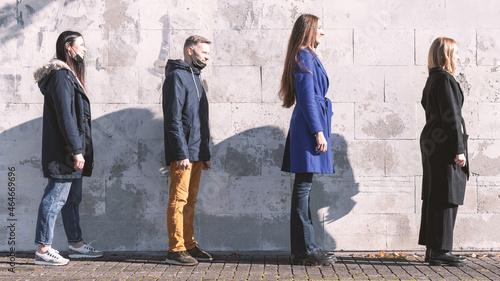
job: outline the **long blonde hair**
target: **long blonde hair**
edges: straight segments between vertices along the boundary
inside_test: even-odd
[[[428,71],[433,68],[440,67],[445,70],[451,74],[455,73],[456,66],[455,62],[453,58],[455,49],[456,47],[456,43],[454,39],[443,37],[437,37],[433,42],[430,47],[428,57]]]
[[[316,47],[316,36],[318,29],[319,18],[310,14],[302,14],[296,21],[293,27],[291,35],[289,39],[286,57],[281,82],[281,86],[278,95],[283,102],[282,107],[289,108],[294,105],[296,100],[294,91],[293,80],[294,67],[302,68],[297,58],[299,51],[303,49],[308,49],[311,53]]]

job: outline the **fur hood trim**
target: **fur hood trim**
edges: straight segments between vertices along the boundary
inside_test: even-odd
[[[34,78],[36,82],[37,83],[38,83],[48,76],[51,72],[56,71],[61,69],[65,69],[71,71],[75,77],[78,83],[85,93],[86,95],[86,90],[76,76],[69,66],[64,62],[58,59],[54,58],[53,58],[46,64],[34,72]]]
[[[34,78],[37,83],[38,83],[42,80],[53,71],[59,70],[62,69],[66,69],[70,70],[70,67],[64,62],[58,59],[53,58],[55,59],[52,59],[46,64],[42,67],[38,69],[34,72]]]

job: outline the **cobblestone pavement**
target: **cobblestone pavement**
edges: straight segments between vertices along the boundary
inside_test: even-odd
[[[166,253],[156,252],[151,253],[141,252],[107,252],[104,257],[94,260],[72,260],[67,266],[34,266],[34,253],[16,253],[14,268],[11,267],[9,253],[2,253],[0,257],[0,280],[34,280],[38,281],[47,280],[496,280],[500,280],[500,255],[496,253],[465,254],[470,262],[464,267],[454,267],[444,266],[430,267],[424,263],[422,254],[396,253],[389,254],[381,253],[353,253],[343,252],[337,253],[338,262],[331,266],[298,266],[290,264],[290,256],[283,253],[216,253],[216,259],[211,262],[203,262],[195,266],[179,266],[169,265],[164,262]]]

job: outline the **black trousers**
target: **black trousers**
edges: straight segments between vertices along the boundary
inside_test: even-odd
[[[419,239],[418,244],[426,246],[435,250],[441,250],[452,251],[453,245],[453,235],[458,208],[458,205],[446,203],[436,203],[423,200],[422,211]]]

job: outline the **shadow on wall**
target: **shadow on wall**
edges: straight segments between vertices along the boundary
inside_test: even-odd
[[[0,27],[2,27],[0,34],[0,42],[5,43],[23,34],[24,28],[32,24],[30,16],[42,10],[53,1],[49,0],[31,0],[25,1],[18,0],[10,2],[16,2],[6,4],[0,7]],[[77,0],[69,0],[65,2],[72,2]]]
[[[105,250],[125,250],[129,251],[154,250],[167,250],[166,211],[168,196],[168,173],[164,174],[163,120],[148,109],[129,108],[110,113],[92,120],[95,161],[93,177],[85,178],[83,200],[81,206],[81,221],[85,241],[96,240],[95,246]],[[213,145],[212,150],[212,170],[203,173],[198,201],[195,225],[197,238],[204,248],[211,250],[248,250],[288,251],[290,246],[289,237],[289,215],[293,175],[280,171],[285,140],[283,132],[277,127],[265,126],[244,131]],[[46,182],[41,173],[41,149],[42,119],[37,118],[7,130],[0,135],[0,162],[3,171],[10,166],[16,167],[16,183],[18,187],[16,201],[19,230],[16,234],[18,250],[32,250],[37,210]],[[323,226],[348,214],[355,203],[351,198],[358,192],[347,157],[347,147],[343,138],[334,134],[333,151],[337,174],[316,176],[312,193],[312,207],[314,220],[318,245],[326,249],[335,249],[335,232],[326,232]],[[55,248],[66,249],[66,239],[60,217],[57,222],[54,244]],[[0,200],[1,207],[7,205],[6,199],[2,196]],[[0,243],[2,249],[8,246]]]
[[[95,246],[107,250],[135,250],[158,249],[155,243],[159,243],[160,249],[165,249],[166,202],[167,198],[166,179],[161,170],[164,162],[163,147],[163,121],[156,118],[150,110],[129,108],[110,113],[92,120],[95,164],[92,177],[84,177],[83,198],[80,210],[82,230],[86,241],[96,240]],[[8,167],[15,167],[17,191],[16,198],[16,215],[19,227],[16,236],[16,245],[18,250],[32,250],[38,205],[47,181],[42,175],[41,156],[42,118],[37,118],[7,130],[0,134],[0,161],[2,171],[6,171]],[[54,248],[67,249],[66,239],[59,215],[54,240]],[[1,206],[8,205],[3,195],[0,199]],[[100,105],[92,105],[93,112]],[[2,248],[7,246],[0,244]]]
[[[294,174],[281,172],[281,167],[286,135],[277,127],[266,126],[251,129],[237,134],[214,145],[212,152],[212,171],[203,174],[198,201],[198,218],[199,242],[208,249],[221,251],[234,250],[290,251],[289,215]],[[334,159],[337,175],[316,175],[311,196],[312,210],[317,242],[319,246],[325,249],[336,249],[335,231],[326,231],[326,226],[349,213],[356,203],[351,198],[358,193],[358,187],[354,180],[352,170],[347,157],[347,145],[342,135],[332,134]]]
[[[313,186],[311,194],[311,202],[313,209],[317,214],[313,220],[315,227],[317,243],[324,249],[329,250],[342,250],[342,245],[337,245],[335,238],[336,235],[344,235],[347,233],[354,233],[355,230],[339,227],[335,222],[350,213],[354,207],[356,203],[352,198],[359,193],[359,184],[355,182],[354,175],[348,157],[348,150],[346,141],[342,135],[332,133],[332,150],[334,163],[334,167],[336,172],[334,175],[317,175],[313,181]]]

